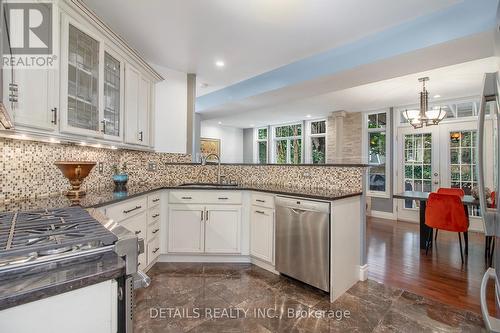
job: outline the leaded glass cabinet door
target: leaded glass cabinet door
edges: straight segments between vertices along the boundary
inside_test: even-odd
[[[122,99],[124,67],[118,56],[109,50],[104,50],[104,62],[103,79],[104,83],[103,90],[103,113],[101,123],[101,129],[106,139],[114,140],[118,140],[122,138],[122,133],[123,129],[122,122],[123,117],[122,116],[123,103]]]
[[[61,79],[62,84],[61,107],[61,130],[65,132],[95,136],[101,136],[99,89],[100,81],[100,52],[101,42],[82,27],[65,16],[63,20],[61,55]]]

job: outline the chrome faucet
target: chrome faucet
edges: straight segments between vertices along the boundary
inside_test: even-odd
[[[220,158],[217,154],[213,153],[210,154],[204,157],[202,155],[201,160],[201,165],[206,165],[208,158],[213,157],[215,157],[217,161],[218,164],[217,169],[217,184],[221,184],[221,165]]]

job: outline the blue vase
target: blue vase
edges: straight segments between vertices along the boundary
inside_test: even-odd
[[[126,192],[127,190],[126,185],[129,179],[128,174],[124,173],[119,173],[121,174],[114,174],[112,178],[114,178],[113,179],[115,186],[114,192]]]

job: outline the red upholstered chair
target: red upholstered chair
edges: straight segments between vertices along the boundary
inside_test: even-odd
[[[459,188],[439,188],[436,193],[443,194],[456,195],[462,198],[466,195],[463,189]],[[465,246],[465,251],[467,255],[468,253],[468,234],[466,231],[464,234]],[[437,242],[438,230],[437,228],[436,230],[434,240],[436,242]],[[464,206],[464,209],[466,213],[466,214],[468,218],[468,210],[466,206]]]
[[[460,248],[461,259],[463,260],[462,243],[460,233],[463,232],[463,233],[467,232],[469,225],[468,217],[465,212],[463,204],[460,197],[452,194],[431,193],[428,198],[425,217],[425,224],[431,229],[428,235],[426,250],[426,255],[432,240],[432,229],[444,230],[458,233]]]
[[[463,189],[459,188],[439,188],[437,191],[437,193],[442,194],[456,195],[461,197],[462,198],[464,197],[465,193]]]

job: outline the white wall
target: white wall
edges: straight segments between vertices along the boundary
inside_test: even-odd
[[[155,118],[154,122],[155,132],[155,149],[157,152],[176,153],[185,153],[187,141],[187,74],[164,67],[156,65],[152,65],[158,72],[164,76],[165,80],[156,84],[155,99]]]
[[[243,129],[239,128],[222,126],[210,124],[205,121],[201,121],[201,138],[212,138],[221,140],[221,162],[226,163],[243,163]]]

